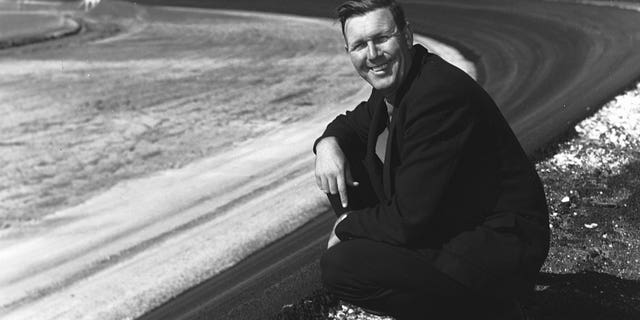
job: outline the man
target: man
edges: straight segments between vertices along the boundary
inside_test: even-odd
[[[547,206],[540,180],[509,126],[488,94],[466,74],[419,45],[414,46],[412,33],[400,6],[392,0],[351,0],[337,8],[347,51],[356,70],[373,88],[369,99],[332,121],[314,145],[316,156],[316,180],[319,188],[327,193],[338,218],[331,233],[327,249],[321,260],[322,280],[327,289],[341,299],[371,310],[404,319],[456,318],[517,319],[521,315],[514,298],[532,290],[533,280],[547,255],[549,235]]]

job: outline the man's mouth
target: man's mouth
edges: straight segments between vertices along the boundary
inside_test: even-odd
[[[370,67],[370,70],[374,72],[375,73],[379,73],[385,71],[389,63],[388,62],[386,63]]]

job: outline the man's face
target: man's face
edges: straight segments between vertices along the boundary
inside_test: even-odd
[[[347,51],[356,70],[361,77],[386,96],[393,95],[408,72],[411,61],[411,55],[410,50],[413,40],[411,32],[407,26],[402,30],[398,30],[391,13],[387,8],[381,8],[359,16],[354,16],[345,21],[344,33]]]

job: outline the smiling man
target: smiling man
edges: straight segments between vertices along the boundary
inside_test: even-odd
[[[330,235],[328,247],[321,260],[322,280],[327,289],[341,299],[370,310],[404,319],[519,319],[524,317],[516,299],[532,291],[534,279],[547,255],[549,235],[547,205],[540,180],[509,126],[488,94],[466,74],[413,42],[412,32],[399,4],[388,0],[352,0],[337,8],[346,48],[357,73],[373,87],[369,99],[332,121],[314,145],[316,156],[316,181],[320,189],[327,193],[338,218]]]

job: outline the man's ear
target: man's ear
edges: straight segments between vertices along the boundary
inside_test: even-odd
[[[410,26],[408,22],[407,22],[404,29],[405,37],[406,42],[408,47],[411,48],[413,45],[413,33]]]

